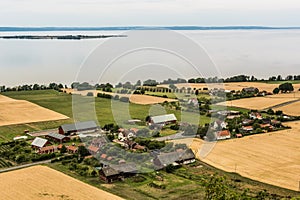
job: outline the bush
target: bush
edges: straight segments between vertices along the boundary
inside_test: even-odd
[[[93,92],[89,92],[88,91],[87,96],[94,96]]]
[[[127,97],[121,97],[119,100],[122,102],[128,103],[129,102],[129,98]]]

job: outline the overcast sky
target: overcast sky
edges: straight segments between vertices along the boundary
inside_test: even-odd
[[[120,26],[147,25],[202,25],[206,26],[243,25],[287,26],[300,26],[300,0],[41,0],[0,0],[0,6],[1,10],[0,15],[0,25],[3,26]]]

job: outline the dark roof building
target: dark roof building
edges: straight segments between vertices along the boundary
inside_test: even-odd
[[[99,174],[100,178],[108,183],[110,183],[114,181],[115,180],[121,180],[127,177],[134,176],[137,172],[138,171],[136,165],[133,163],[126,163],[122,164],[116,165],[111,165],[103,167],[99,172]]]
[[[53,140],[56,142],[63,143],[63,142],[67,142],[71,139],[70,138],[64,135],[56,133],[51,133],[47,135],[46,138]]]
[[[191,149],[187,149],[183,151],[176,151],[168,153],[164,153],[157,155],[158,156],[154,159],[154,163],[157,169],[161,169],[171,164],[172,165],[189,164],[195,162],[195,156],[192,150]]]
[[[96,121],[87,121],[85,122],[79,122],[72,124],[65,124],[59,127],[59,134],[68,135],[73,134],[71,133],[84,132],[91,132],[99,130],[99,128],[95,122]]]

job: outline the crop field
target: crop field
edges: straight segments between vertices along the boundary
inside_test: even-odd
[[[300,101],[297,101],[297,102],[290,104],[280,107],[279,107],[274,110],[281,110],[285,113],[293,116],[300,116]]]
[[[292,101],[296,100],[299,98],[287,97],[277,97],[279,98],[271,97],[254,97],[250,98],[247,98],[230,101],[223,102],[216,104],[218,105],[234,107],[237,107],[249,109],[261,110],[275,106]]]
[[[0,105],[1,109],[0,114],[0,126],[16,124],[30,123],[33,122],[48,121],[66,119],[69,117],[53,111],[37,105],[33,103],[23,100],[16,100],[0,95]]]
[[[244,88],[251,87],[255,87],[262,91],[272,92],[274,88],[278,87],[282,82],[274,82],[273,84],[260,82],[239,82],[235,83],[219,83],[221,84],[215,83],[189,83],[175,84],[177,88],[183,88],[181,87],[190,88],[194,88],[203,90],[203,88],[207,88],[211,89],[216,88],[223,88],[227,90],[237,90],[235,91],[241,90]],[[300,83],[298,82],[296,82],[293,84],[295,91],[299,89],[300,87]],[[168,85],[158,85],[161,87],[168,87]]]
[[[11,125],[7,126],[0,126],[0,142],[5,141],[10,141],[15,136],[23,134],[24,130],[37,131],[48,129],[55,129],[59,126],[66,123],[73,123],[72,95],[51,90],[42,90],[38,91],[30,91],[8,92],[2,94],[11,98],[28,101],[54,111],[60,113],[69,117],[69,119],[62,120],[31,123]],[[182,113],[180,111],[153,105],[143,105],[130,103],[130,104],[119,102],[121,101],[116,101],[113,107],[111,99],[99,98],[94,98],[95,102],[94,107],[99,124],[102,126],[109,123],[115,123],[117,119],[122,122],[128,120],[129,118],[134,119],[139,119],[144,121],[147,115],[149,115],[154,110],[157,115],[167,113],[174,113],[180,122],[182,114],[184,114],[186,121],[194,121],[200,116],[195,113]],[[91,97],[81,97],[80,101],[83,110],[86,108],[90,108]],[[201,116],[199,123],[202,124],[209,123],[211,119],[205,116]],[[87,114],[82,116],[82,120],[89,120],[91,117]],[[117,110],[117,113],[113,114],[112,109]],[[129,111],[129,117],[123,114]],[[119,115],[118,113],[123,113]]]
[[[295,122],[289,122],[284,124],[292,127],[292,129],[285,130],[276,132],[250,136],[238,139],[232,139],[230,140],[217,142],[211,152],[204,158],[200,157],[198,153],[197,155],[199,159],[217,168],[230,172],[235,172],[245,177],[253,179],[262,182],[297,191],[299,191],[300,171],[300,148],[299,144],[300,140],[300,121]],[[191,146],[196,153],[203,147],[203,140],[195,139]]]
[[[120,97],[127,97],[129,98],[131,103],[143,105],[149,105],[153,104],[162,103],[166,101],[169,102],[174,102],[178,100],[173,99],[158,97],[146,95],[128,94],[122,94],[106,92],[93,90],[79,91],[75,91],[71,89],[66,89],[64,90],[68,93],[76,94],[80,94],[86,96],[88,92],[93,92],[94,96],[97,96],[97,93],[103,93],[108,94],[113,96],[117,95]]]
[[[45,166],[36,166],[27,168],[15,171],[3,173],[0,174],[0,181],[1,199],[10,200],[28,199],[35,200],[41,200],[45,199],[50,200],[61,200],[65,199],[88,200],[100,199],[107,200],[116,200],[123,199],[119,197],[97,188],[89,185],[78,180],[68,176],[62,173],[52,169]]]

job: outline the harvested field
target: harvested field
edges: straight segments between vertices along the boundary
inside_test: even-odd
[[[68,117],[59,113],[53,111],[37,105],[33,103],[23,100],[19,100],[11,99],[11,98],[0,95],[0,108],[1,106],[0,115],[0,126],[16,124],[20,124],[36,122],[47,121],[66,119],[68,119]]]
[[[175,84],[178,88],[182,88],[183,87],[187,88],[189,87],[193,88],[202,89],[206,87],[211,88],[209,89],[216,88],[223,88],[227,90],[241,90],[244,88],[251,87],[255,87],[262,91],[272,92],[274,88],[278,87],[280,85],[278,84],[273,84],[254,82],[238,82],[236,83],[223,83],[219,84],[211,83],[213,84],[201,83],[189,83]],[[295,91],[299,89],[300,88],[300,84],[293,84]],[[161,87],[168,87],[168,85],[158,85]]]
[[[28,199],[29,200],[60,200],[64,199],[69,200],[73,199],[80,200],[93,200],[97,199],[106,200],[116,200],[123,199],[119,197],[89,185],[45,166],[35,166],[28,168],[19,170],[0,174],[0,181],[1,199],[10,200]]]
[[[290,104],[280,107],[279,107],[274,110],[281,110],[286,114],[294,116],[300,116],[300,101]]]
[[[295,122],[289,122],[284,124],[292,127],[293,129],[245,137],[243,138],[217,142],[209,155],[204,158],[200,157],[197,153],[197,157],[201,160],[217,168],[230,172],[235,172],[245,177],[273,185],[298,191],[299,190],[300,172],[300,148],[299,144],[300,140],[300,121]],[[190,146],[195,152],[199,152],[199,148],[203,147],[203,141],[199,139],[194,139],[194,143]]]
[[[120,97],[128,97],[130,98],[130,102],[132,103],[144,105],[148,105],[153,104],[162,103],[166,101],[170,102],[174,102],[178,100],[176,100],[167,98],[164,98],[158,97],[146,95],[128,94],[122,94],[106,92],[94,90],[76,91],[72,89],[64,89],[67,93],[78,94],[85,96],[86,96],[88,92],[91,92],[95,95],[93,96],[97,96],[97,93],[103,93],[108,94],[113,96],[117,95]]]
[[[271,97],[259,97],[247,98],[236,100],[223,102],[216,104],[219,105],[234,107],[237,107],[249,109],[254,109],[261,110],[275,106],[295,100],[299,99],[298,98],[286,97],[288,98],[281,97],[275,98],[275,95]]]

